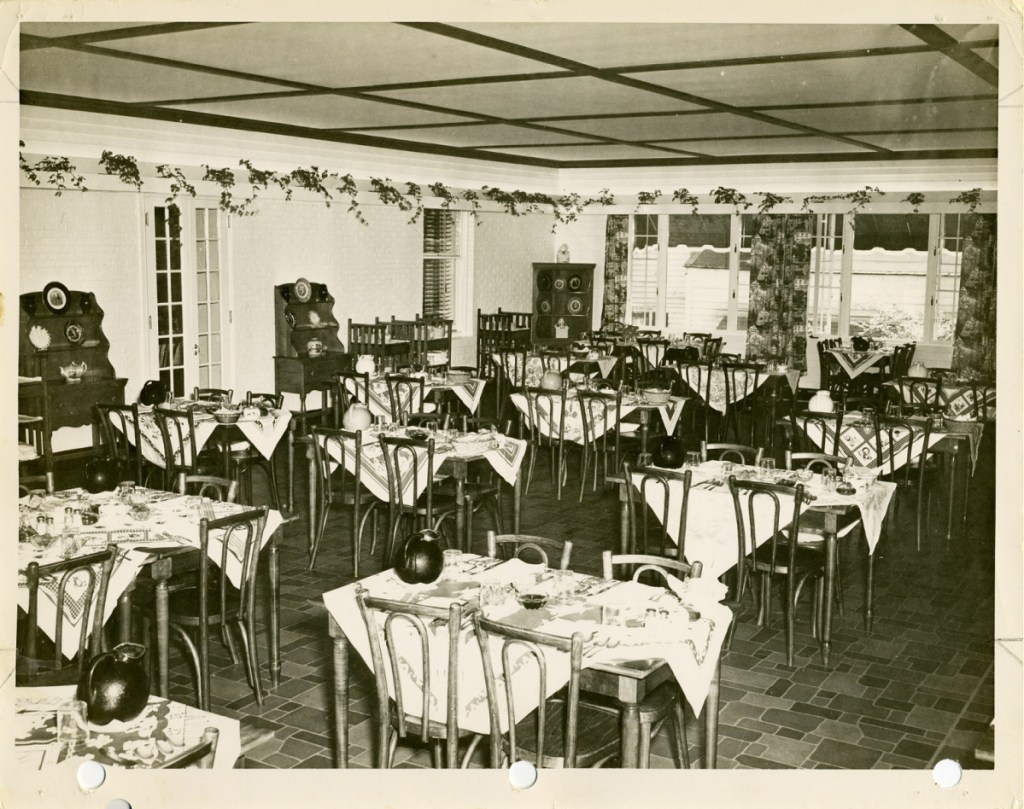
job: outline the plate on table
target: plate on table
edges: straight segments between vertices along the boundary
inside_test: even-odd
[[[304,303],[309,301],[312,293],[311,284],[306,278],[300,278],[295,282],[294,289],[295,295],[297,300]]]

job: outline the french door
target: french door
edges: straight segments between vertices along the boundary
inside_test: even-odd
[[[145,236],[147,262],[150,377],[159,379],[174,396],[187,396],[196,387],[226,387],[226,368],[230,314],[225,298],[227,248],[222,214],[215,203],[194,200],[172,205],[156,198],[146,201]]]

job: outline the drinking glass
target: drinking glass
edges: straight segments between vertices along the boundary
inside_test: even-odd
[[[459,566],[462,554],[461,550],[455,549],[447,549],[443,551],[443,560],[442,579],[449,579],[455,578],[459,571]]]
[[[775,458],[762,458],[759,463],[759,467],[762,478],[766,480],[771,479],[775,469]]]
[[[573,571],[560,569],[552,571],[553,587],[553,593],[554,599],[563,602],[567,602],[572,600],[575,594],[575,584]]]
[[[825,490],[830,493],[834,493],[836,489],[837,477],[837,472],[833,469],[824,469],[822,472],[822,483]]]
[[[118,484],[116,492],[118,499],[123,503],[128,504],[131,496],[134,491],[135,487],[134,481],[123,481]]]
[[[85,745],[89,737],[89,731],[87,721],[87,708],[86,701],[73,699],[59,705],[56,712],[58,741],[61,746],[65,747],[69,756],[79,755],[84,752]]]
[[[700,466],[701,461],[699,452],[695,451],[688,451],[685,456],[684,465],[684,469],[695,469]]]
[[[625,614],[622,606],[608,604],[601,607],[601,624],[607,626],[623,626],[625,621]]]
[[[481,608],[493,606],[501,606],[505,604],[507,592],[505,585],[494,582],[486,582],[481,585],[480,592],[480,604]]]
[[[722,461],[721,464],[722,477],[727,480],[731,476],[735,473],[734,464],[732,461]]]

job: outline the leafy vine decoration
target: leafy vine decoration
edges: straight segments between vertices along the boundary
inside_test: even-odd
[[[88,190],[84,184],[85,179],[67,157],[44,157],[34,164],[29,164],[19,149],[19,168],[34,185],[41,186],[43,182],[54,187],[56,196],[61,196],[63,191],[68,190],[69,186],[84,192]],[[19,140],[19,148],[25,148],[24,142]]]
[[[758,212],[761,214],[769,213],[773,208],[782,203],[792,201],[792,197],[777,195],[770,192],[755,192],[754,195],[761,197],[761,201],[758,205]]]
[[[698,213],[698,200],[697,196],[693,194],[687,188],[683,187],[673,191],[672,196],[673,201],[683,205],[687,205],[691,206],[691,211],[694,216]]]
[[[143,184],[136,159],[132,156],[117,154],[104,149],[99,162],[107,174],[117,176],[125,184],[134,186],[140,192]]]
[[[728,204],[733,205],[736,213],[738,214],[743,210],[749,209],[753,203],[749,202],[746,196],[736,189],[719,186],[712,190],[711,194],[713,199],[716,204]]]
[[[156,167],[157,175],[162,178],[171,180],[170,184],[171,196],[167,197],[165,201],[169,208],[179,211],[175,201],[178,195],[183,191],[193,198],[195,198],[197,192],[195,186],[189,182],[180,168],[170,166],[161,164]]]
[[[660,190],[649,191],[642,191],[638,192],[637,199],[637,208],[634,210],[639,210],[640,206],[654,204],[662,196],[662,192]]]
[[[911,192],[901,201],[911,204],[914,213],[919,212],[920,205],[925,201],[925,195],[920,192]]]
[[[950,203],[957,204],[965,204],[968,208],[968,213],[973,215],[981,203],[981,198],[982,188],[973,188],[963,192],[950,200]]]

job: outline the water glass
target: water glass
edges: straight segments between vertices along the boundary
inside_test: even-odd
[[[721,461],[721,467],[722,477],[726,480],[735,473],[734,463],[730,461]]]
[[[822,471],[822,483],[824,490],[830,493],[835,493],[837,482],[837,472],[833,469],[826,469]]]
[[[605,626],[625,626],[625,613],[622,606],[608,604],[601,607],[601,624]]]
[[[563,602],[571,601],[575,595],[575,583],[573,571],[560,569],[552,571],[553,589],[553,596],[555,600]]]
[[[771,479],[775,470],[775,458],[762,458],[759,463],[760,472],[762,479],[767,480]]]
[[[118,484],[116,491],[117,498],[123,503],[128,504],[135,488],[135,482],[130,480],[128,481],[123,481]]]
[[[688,451],[685,456],[684,465],[684,469],[695,469],[700,466],[701,460],[700,453],[696,451]]]
[[[486,582],[481,585],[480,592],[480,607],[483,608],[494,606],[502,606],[506,603],[507,591],[505,585],[494,582]]]
[[[457,576],[462,555],[462,551],[458,549],[447,549],[443,551],[443,560],[442,579],[452,579]]]
[[[86,701],[73,699],[59,705],[56,712],[58,741],[61,746],[65,747],[69,756],[74,756],[83,753],[89,734],[87,719],[87,708]]]

